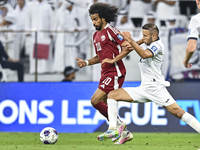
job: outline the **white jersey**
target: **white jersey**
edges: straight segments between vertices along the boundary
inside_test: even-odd
[[[138,63],[141,73],[141,84],[154,84],[155,82],[163,84],[164,86],[168,86],[169,82],[166,82],[164,77],[161,72],[161,68],[163,63],[164,57],[164,46],[162,42],[159,37],[159,39],[153,42],[149,45],[147,45],[147,49],[151,51],[153,55],[153,57],[144,59],[141,58]]]
[[[200,13],[198,13],[198,14],[192,17],[189,24],[188,31],[188,39],[186,40],[192,39],[196,39],[196,41],[199,37],[200,39]]]

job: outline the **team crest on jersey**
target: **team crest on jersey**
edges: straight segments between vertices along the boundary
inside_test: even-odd
[[[101,41],[104,41],[106,38],[104,34],[102,37],[101,35]]]
[[[154,52],[158,49],[157,48],[155,45],[151,47],[151,50],[155,51]]]
[[[123,39],[123,36],[119,34],[117,36],[120,41],[124,40]]]

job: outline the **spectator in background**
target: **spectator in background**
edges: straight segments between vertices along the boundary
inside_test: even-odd
[[[132,0],[130,1],[129,12],[128,10],[129,14],[129,18],[131,19],[134,26],[140,28],[142,25],[143,18],[150,9],[151,11],[151,0]]]
[[[169,34],[180,33],[187,32],[186,28],[181,26],[180,22],[179,21],[179,16],[172,16],[168,18],[167,21],[167,27],[170,31],[171,33]]]
[[[8,12],[12,13],[14,11],[11,5],[10,4],[6,4],[2,6],[0,6],[0,24],[2,22],[4,18],[7,14]]]
[[[152,11],[148,11],[147,14],[147,23],[154,23],[155,25],[156,17],[155,12]]]
[[[1,14],[4,18],[8,12],[13,12],[14,10],[12,6],[8,3],[7,3],[4,5],[0,6]]]
[[[115,26],[121,30],[125,30],[130,29],[132,30],[134,26],[133,25],[129,17],[128,18],[128,13],[130,2],[130,0],[123,1],[123,0],[120,2],[126,2],[125,4],[121,3],[124,4],[120,7],[121,9],[119,11],[117,18],[116,24]]]
[[[14,11],[16,23],[15,21],[15,30],[18,31],[23,31],[25,30],[25,26],[26,12],[27,7],[25,3],[25,0],[17,0],[17,5]],[[20,55],[25,46],[25,34],[27,33],[23,32],[17,32],[16,34],[15,32],[14,46],[15,50],[14,48],[15,54],[15,59],[20,59]]]
[[[76,71],[78,71],[78,69],[74,69],[72,66],[68,66],[66,67],[65,68],[63,73],[64,75],[64,80],[63,78],[62,82],[70,82],[74,80],[76,75]]]
[[[167,19],[171,16],[174,16],[178,14],[177,10],[178,12],[177,0],[154,0],[153,2],[153,6],[156,12],[156,15],[158,19],[160,22],[160,27],[165,26],[165,27],[167,26],[166,23]]]
[[[190,15],[195,15],[197,11],[196,3],[195,0],[179,0],[179,4],[180,12],[181,15],[184,15],[188,17],[188,19],[192,16]]]
[[[24,68],[22,63],[18,62],[18,60],[13,59],[9,57],[7,53],[6,53],[1,41],[0,42],[0,63],[3,69],[4,68],[8,68],[12,70],[17,70],[18,76],[18,80],[19,82],[23,82],[24,80]]]
[[[33,30],[33,29],[38,31],[37,42],[39,44],[45,44],[46,46],[45,50],[46,52],[44,57],[38,57],[38,69],[37,67],[38,73],[50,73],[53,71],[52,66],[53,62],[52,49],[52,41],[51,41],[53,37],[51,32],[52,30],[52,17],[53,12],[51,6],[44,0],[35,0],[30,3],[27,10],[26,25],[26,29],[29,30]],[[34,50],[35,36],[34,32],[33,32],[26,34],[26,43],[27,41],[30,47],[25,49],[29,49],[30,67],[30,73],[34,73],[35,71],[35,63]],[[38,47],[38,51],[39,53],[39,49]]]
[[[15,33],[11,32],[7,32],[8,31],[16,30],[15,29],[15,17],[13,11],[7,11],[5,16],[1,19],[3,19],[1,23],[0,24],[0,40],[4,46],[5,49],[8,54],[11,58],[15,58],[16,60],[15,55],[14,46],[13,42],[15,38]],[[6,32],[4,32],[2,31],[6,31]]]
[[[79,1],[81,0],[75,0],[73,1],[74,3],[74,8],[76,11],[76,17],[75,17],[77,25],[77,29],[81,32],[78,32],[77,35],[76,40],[78,41],[84,38],[84,37],[90,33],[89,31],[91,31],[92,25],[92,24],[89,17],[88,13],[88,9],[90,2],[89,0]],[[86,59],[87,51],[87,43],[88,45],[87,41],[85,41],[81,43],[78,47],[79,57],[83,59]]]
[[[158,28],[159,26],[159,22],[157,18],[156,13],[154,11],[150,10],[151,11],[148,11],[144,17],[144,18],[143,24],[150,23],[154,23]]]
[[[63,0],[61,5],[59,8],[57,15],[57,23],[56,27],[55,27],[57,31],[62,31],[59,33],[57,33],[55,49],[54,63],[53,65],[54,71],[58,72],[62,72],[64,67],[69,66],[76,67],[76,62],[74,58],[77,54],[77,50],[76,47],[70,46],[72,47],[67,47],[65,46],[70,44],[73,45],[76,41],[76,36],[74,32],[77,28],[77,25],[75,20],[76,16],[76,12],[74,8],[74,4],[71,2]],[[64,33],[63,32],[63,31],[68,31]]]

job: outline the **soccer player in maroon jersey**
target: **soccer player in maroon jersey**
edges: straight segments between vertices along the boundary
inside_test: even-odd
[[[90,6],[89,13],[94,26],[97,31],[93,34],[93,41],[96,53],[96,56],[88,60],[84,60],[77,58],[77,65],[81,68],[89,65],[93,65],[102,62],[106,58],[112,59],[116,57],[124,49],[122,48],[127,48],[132,49],[128,42],[126,42],[120,34],[119,30],[109,24],[111,22],[116,20],[118,8],[112,5],[105,3],[95,3]],[[122,87],[123,83],[125,79],[126,71],[123,61],[120,60],[113,64],[106,63],[101,66],[102,70],[101,71],[101,76],[98,87],[91,99],[91,102],[94,108],[96,109],[104,116],[109,120],[108,115],[108,108],[106,102],[107,98],[107,94],[111,91]],[[113,141],[117,140],[121,135],[123,131],[127,131],[126,124],[118,119],[117,124],[119,135],[118,137],[113,139]],[[139,44],[143,44],[143,39],[137,42]]]

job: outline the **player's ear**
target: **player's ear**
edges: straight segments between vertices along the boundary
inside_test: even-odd
[[[154,41],[158,39],[157,38],[156,34],[152,34],[152,37]]]

